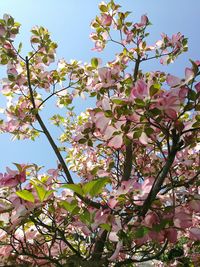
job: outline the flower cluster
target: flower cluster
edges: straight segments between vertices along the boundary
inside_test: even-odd
[[[147,28],[151,23],[146,14],[141,16],[140,22],[130,20],[130,12],[122,12],[119,6],[112,0],[108,3],[101,2],[99,6],[100,14],[91,23],[93,31],[90,36],[95,45],[94,50],[100,52],[110,43],[119,44],[119,52],[104,67],[100,58],[92,58],[91,62],[83,64],[75,60],[68,61],[61,59],[54,65],[57,44],[51,40],[48,30],[42,27],[33,27],[30,41],[33,49],[25,59],[21,55],[21,44],[15,49],[14,38],[19,30],[20,24],[7,14],[0,22],[0,63],[7,66],[7,77],[3,79],[1,91],[7,100],[7,105],[3,110],[3,115],[0,125],[0,131],[10,133],[16,138],[33,140],[42,132],[46,137],[58,160],[57,167],[42,174],[41,167],[34,164],[15,164],[17,170],[6,169],[5,173],[0,175],[0,265],[24,264],[29,266],[114,266],[129,266],[135,263],[159,258],[159,266],[185,264],[198,266],[200,261],[195,255],[199,255],[200,227],[200,185],[198,180],[200,173],[200,80],[200,60],[191,61],[191,66],[185,68],[185,75],[181,78],[161,71],[145,72],[141,69],[141,63],[150,60],[160,59],[161,64],[168,64],[174,61],[179,55],[187,50],[187,40],[180,32],[170,37],[164,33],[154,45],[147,43]],[[58,108],[65,108],[66,115],[62,112],[54,114],[51,119],[52,123],[61,129],[60,144],[56,144],[41,116],[41,111],[49,99],[54,97]],[[93,97],[93,106],[76,117],[74,105],[85,97]],[[116,40],[114,31],[118,31],[120,38]]]

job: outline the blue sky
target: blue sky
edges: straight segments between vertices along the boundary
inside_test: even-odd
[[[90,26],[90,22],[98,12],[98,5],[100,1],[94,0],[59,0],[55,1],[51,0],[0,0],[0,18],[5,13],[9,14],[22,24],[20,34],[18,40],[23,42],[24,52],[24,57],[29,49],[30,29],[35,25],[41,25],[49,29],[52,35],[52,39],[56,41],[59,45],[57,58],[65,58],[66,60],[75,59],[89,62],[90,58],[95,56],[102,57],[105,63],[107,58],[111,59],[114,55],[112,46],[108,47],[105,52],[98,54],[92,51],[93,44],[88,37],[91,31]],[[124,11],[127,10],[134,12],[131,15],[135,22],[139,20],[142,14],[147,14],[153,25],[150,28],[151,37],[149,42],[153,43],[160,38],[160,33],[164,32],[170,35],[174,33],[180,32],[189,38],[189,51],[183,55],[176,62],[166,69],[154,61],[145,66],[143,66],[144,70],[166,70],[176,75],[184,76],[184,68],[189,65],[188,59],[200,59],[200,24],[199,19],[200,1],[194,0],[170,0],[166,1],[162,0],[127,0],[122,1],[118,0],[117,2],[122,6]],[[11,141],[11,136],[4,134],[0,136],[0,147],[1,151],[0,166],[0,172],[4,171],[5,166],[12,166],[12,162],[25,163],[29,163],[34,162],[40,165],[51,167],[55,167],[55,157],[44,136],[34,142],[28,141]],[[3,77],[3,68],[0,67],[0,78]],[[79,106],[87,106],[87,100]],[[0,98],[0,106],[3,105],[2,98]]]

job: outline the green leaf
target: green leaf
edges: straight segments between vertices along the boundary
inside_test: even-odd
[[[140,129],[136,131],[135,131],[133,135],[134,140],[136,137],[136,139],[140,137],[143,131],[144,130]]]
[[[19,31],[20,30],[16,27],[12,27],[10,31],[12,34],[17,34]]]
[[[134,234],[135,238],[141,238],[145,236],[149,231],[150,230],[146,227],[145,226],[141,226],[141,227],[137,229],[137,230]]]
[[[66,210],[71,213],[77,206],[77,203],[73,202],[75,203],[72,202],[70,203],[66,201],[61,201],[59,204],[60,206]]]
[[[13,17],[10,16],[8,20],[7,21],[7,25],[9,26],[13,26],[14,25],[14,21]]]
[[[161,114],[161,111],[159,109],[155,108],[153,110],[152,108],[149,112],[149,115],[153,117]]]
[[[149,127],[147,128],[145,128],[145,133],[149,136],[154,133],[154,129],[153,129]]]
[[[13,162],[13,163],[17,168],[19,172],[22,172],[22,166],[20,164],[16,163]]]
[[[85,184],[84,183],[83,190],[85,194],[89,193],[92,197],[96,196],[100,193],[101,193],[103,187],[108,183],[109,183],[109,179],[107,178],[99,178],[99,179],[91,181]]]
[[[17,191],[16,194],[21,198],[27,201],[34,203],[34,197],[32,193],[27,190],[20,190],[22,191]]]
[[[42,186],[34,185],[35,188],[37,192],[39,198],[41,202],[44,200],[48,191],[43,188]]]
[[[150,89],[150,97],[154,96],[159,90],[160,88],[160,84],[155,84],[151,86]]]
[[[145,105],[145,102],[141,99],[137,98],[136,97],[135,102],[137,105],[137,106],[142,107],[146,106]]]
[[[22,43],[20,41],[18,48],[18,53],[20,53],[22,48]]]
[[[189,59],[192,64],[194,73],[196,76],[198,72],[198,66],[193,60]]]
[[[168,219],[165,219],[161,220],[160,224],[157,224],[153,226],[153,230],[156,232],[159,232],[166,227],[166,224],[167,226],[170,222],[170,220]]]
[[[87,139],[83,138],[82,138],[78,141],[81,145],[82,144],[86,143]]]
[[[93,58],[92,57],[91,62],[92,67],[97,68],[98,66],[98,59],[97,58]]]
[[[82,214],[80,214],[80,219],[83,223],[90,224],[92,220],[92,215],[86,208]]]
[[[108,224],[104,223],[105,224],[100,224],[100,227],[105,230],[109,232],[110,232],[111,228],[112,227]]]
[[[189,90],[188,94],[188,98],[193,101],[195,101],[197,96],[196,92],[192,90]]]
[[[112,102],[118,105],[122,105],[127,104],[127,102],[121,99],[119,99],[115,98],[117,99],[112,99]]]
[[[105,116],[106,117],[110,118],[111,116],[112,118],[113,114],[111,110],[108,110],[104,112]]]
[[[105,12],[109,11],[108,10],[108,7],[106,5],[103,4],[99,5],[99,7],[100,11]]]
[[[63,188],[67,188],[82,196],[83,196],[84,193],[82,189],[80,184],[67,184],[61,187]]]

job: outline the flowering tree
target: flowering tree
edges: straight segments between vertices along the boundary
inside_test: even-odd
[[[160,64],[168,64],[174,61],[179,55],[187,50],[187,40],[180,32],[170,37],[163,33],[160,40],[153,45],[148,45],[146,39],[149,34],[147,30],[150,22],[147,16],[143,15],[140,22],[130,22],[129,17],[130,12],[122,12],[119,6],[111,0],[108,4],[103,2],[99,5],[100,13],[91,24],[94,31],[90,36],[95,45],[93,50],[101,52],[109,42],[118,44],[120,50],[112,60],[102,67],[100,58],[92,58],[90,63],[82,65],[77,61],[68,62],[62,59],[58,61],[56,68],[54,63],[57,44],[51,40],[48,30],[42,27],[33,27],[31,40],[32,50],[25,59],[21,55],[21,42],[18,48],[14,43],[14,38],[18,34],[20,25],[10,15],[5,15],[0,21],[0,63],[7,66],[7,78],[3,79],[1,92],[7,99],[7,105],[0,123],[1,132],[11,133],[15,138],[35,140],[40,134],[45,135],[58,161],[57,167],[43,172],[42,168],[34,164],[15,164],[15,170],[8,168],[5,174],[0,174],[0,259],[2,266],[136,266],[138,262],[157,260],[154,264],[176,266],[200,266],[200,197],[199,193],[200,159],[200,85],[198,81],[200,73],[200,61],[191,61],[191,66],[185,69],[185,77],[181,78],[159,71],[143,73],[141,64],[150,60],[160,60]],[[62,127],[63,132],[57,145],[41,116],[41,112],[49,98],[56,98],[58,108],[64,108],[68,115],[54,114],[51,120],[55,126]],[[73,98],[85,95],[95,98],[96,105],[93,109],[89,108],[78,116],[74,113]]]

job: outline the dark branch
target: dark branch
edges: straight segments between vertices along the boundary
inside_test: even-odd
[[[35,116],[39,124],[47,138],[57,157],[67,178],[69,183],[74,183],[70,173],[60,152],[54,141],[45,125],[38,112],[39,111],[37,111]],[[26,58],[26,65],[27,73],[28,85],[30,93],[30,97],[33,108],[33,109],[37,109],[36,108],[33,91],[31,85],[30,73],[29,64],[29,60],[27,56]]]
[[[133,155],[133,151],[132,142],[130,142],[126,147],[125,158],[124,165],[124,169],[123,174],[122,181],[128,181],[130,179],[132,168]],[[138,56],[138,57],[135,64],[134,75],[133,73],[134,83],[137,79],[139,68],[140,60],[140,56]]]
[[[179,140],[179,136],[174,130],[172,140],[173,138],[171,150],[168,157],[166,162],[160,173],[158,175],[154,182],[154,183],[146,199],[145,200],[143,205],[139,213],[140,216],[144,216],[147,212],[151,206],[161,188],[162,185],[173,163],[177,152],[180,148]]]
[[[164,252],[167,247],[168,243],[168,241],[166,241],[164,245],[159,252],[154,255],[140,259],[141,260],[131,259],[127,259],[121,262],[115,264],[115,267],[127,266],[125,265],[127,264],[136,263],[149,261],[154,259],[158,259]]]
[[[108,233],[105,229],[97,240],[94,247],[93,254],[91,259],[92,261],[96,260],[100,260],[101,259],[104,248],[105,242],[107,237],[107,233]]]

